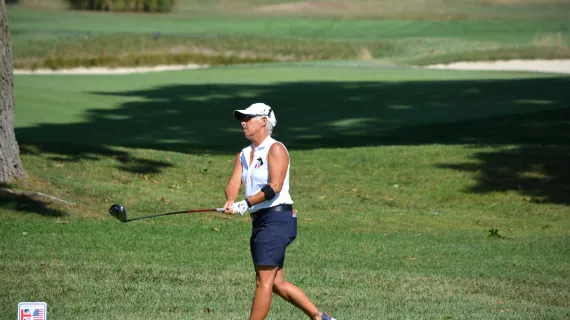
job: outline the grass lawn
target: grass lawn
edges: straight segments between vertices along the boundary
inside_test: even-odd
[[[181,1],[175,13],[154,15],[145,14],[72,12],[56,5],[47,8],[29,0],[8,8],[15,68],[56,68],[83,66],[126,66],[193,63],[219,65],[257,62],[346,59],[377,60],[393,64],[424,64],[465,60],[488,60],[522,58],[570,58],[570,23],[567,17],[570,13],[570,4],[552,1],[524,0],[512,5],[490,0],[469,2],[447,1],[388,1],[382,2],[346,1],[340,6],[338,1],[300,2],[266,10],[260,7],[258,1],[217,1],[206,4],[202,1]],[[300,10],[289,10],[290,6],[304,8]],[[283,0],[267,4],[284,4]]]
[[[15,76],[16,132],[28,178],[11,186],[46,193],[75,203],[71,205],[48,203],[24,196],[3,196],[0,208],[0,318],[14,318],[19,301],[47,301],[52,319],[75,319],[79,313],[84,319],[246,319],[254,287],[254,275],[248,251],[249,217],[228,217],[217,214],[186,214],[121,224],[106,213],[112,203],[124,204],[131,217],[188,209],[221,206],[234,155],[246,143],[230,113],[257,100],[273,105],[279,122],[274,135],[290,149],[292,194],[299,212],[299,236],[288,251],[285,270],[290,280],[302,287],[318,306],[340,319],[566,319],[570,317],[568,281],[570,242],[569,160],[570,97],[568,76],[506,72],[461,72],[399,68],[364,62],[334,62],[326,63],[289,63],[223,67],[204,70],[116,76]],[[304,315],[276,297],[269,319],[302,319]]]

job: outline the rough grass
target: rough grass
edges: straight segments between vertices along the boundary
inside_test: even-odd
[[[153,36],[137,34],[125,34],[95,35],[87,33],[80,36],[66,35],[56,40],[48,34],[42,43],[31,44],[23,43],[21,47],[15,49],[15,55],[27,57],[23,59],[15,59],[15,68],[53,68],[87,66],[130,66],[193,63],[211,65],[220,65],[259,62],[280,61],[341,59],[351,59],[355,57],[355,49],[352,44],[344,42],[311,41],[300,39],[281,40],[270,38],[238,36],[209,36],[201,34],[191,35],[165,35],[157,34]],[[48,53],[44,51],[47,46],[52,47]]]
[[[413,2],[365,2],[329,2],[285,3],[277,1],[265,5],[325,7],[356,6],[372,16],[350,15],[340,17],[325,10],[318,16],[289,14],[281,16],[255,11],[259,3],[244,1],[232,2],[222,1],[202,3],[188,1],[180,3],[179,13],[165,15],[146,15],[68,12],[60,10],[33,10],[34,6],[26,2],[19,6],[9,8],[14,61],[16,68],[62,68],[82,66],[127,66],[169,64],[205,64],[218,65],[276,61],[299,61],[352,59],[375,60],[395,64],[418,64],[451,62],[461,60],[488,60],[518,58],[569,58],[568,17],[570,6],[561,3],[553,4],[520,3],[508,6],[478,2],[474,3],[441,1]],[[241,6],[245,11],[236,9],[232,5]]]

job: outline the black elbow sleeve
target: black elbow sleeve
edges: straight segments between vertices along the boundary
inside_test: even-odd
[[[264,194],[266,200],[270,200],[274,198],[275,196],[275,192],[271,186],[268,184],[261,188],[261,190]]]

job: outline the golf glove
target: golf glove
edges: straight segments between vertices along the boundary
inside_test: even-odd
[[[242,200],[242,201],[234,203],[230,208],[230,212],[234,214],[244,215],[244,213],[246,213],[249,207],[248,206],[245,200]]]

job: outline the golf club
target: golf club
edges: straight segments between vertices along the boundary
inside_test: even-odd
[[[114,217],[124,223],[132,221],[144,219],[157,217],[184,213],[203,212],[223,212],[227,209],[223,208],[201,209],[172,212],[152,215],[140,217],[132,219],[128,219],[126,209],[122,205],[118,204],[114,204],[109,208],[109,213]]]

